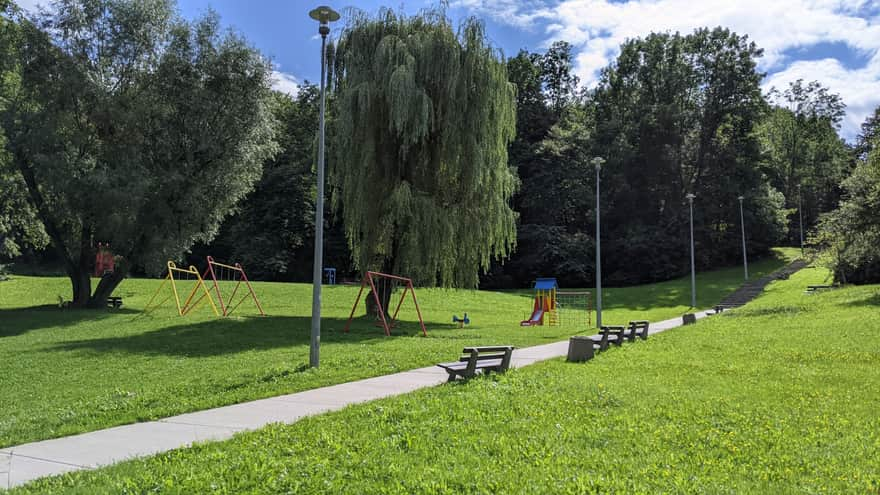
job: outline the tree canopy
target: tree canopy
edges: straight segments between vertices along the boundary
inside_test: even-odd
[[[343,223],[356,268],[379,269],[407,275],[420,283],[476,288],[480,270],[487,270],[491,259],[507,256],[514,245],[516,216],[509,203],[518,183],[516,175],[508,166],[507,147],[515,133],[515,92],[499,54],[488,44],[482,23],[472,18],[464,22],[457,33],[442,12],[427,12],[410,18],[385,9],[375,17],[357,13],[339,39],[335,57],[336,117],[331,164],[334,204],[342,207]]]
[[[769,177],[772,185],[784,194],[788,210],[793,212],[802,207],[806,231],[816,223],[820,213],[833,210],[837,205],[841,192],[841,182],[850,173],[851,153],[837,132],[845,107],[840,97],[815,81],[805,84],[801,79],[793,82],[784,91],[772,90],[768,96],[774,104],[757,131],[762,151],[762,169]],[[789,219],[792,243],[800,237],[799,215],[791,215]]]
[[[22,32],[12,61],[20,73],[19,82],[7,90],[8,101],[0,115],[13,167],[25,184],[29,203],[33,205],[71,279],[74,306],[101,306],[130,266],[137,265],[157,273],[167,259],[176,259],[196,241],[212,239],[224,218],[259,178],[263,162],[276,151],[270,103],[270,64],[239,36],[221,32],[217,16],[211,13],[192,23],[177,18],[171,0],[58,0],[51,11],[29,18],[15,16]],[[119,258],[117,272],[103,278],[92,294],[90,276],[95,241],[109,242]]]

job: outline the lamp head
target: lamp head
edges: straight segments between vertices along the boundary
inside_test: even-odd
[[[744,196],[740,195],[737,199],[741,202],[744,200]]]
[[[692,193],[688,193],[686,196],[687,199],[691,202],[693,202],[693,200],[695,197],[696,196]]]
[[[594,157],[591,161],[591,162],[597,170],[601,169],[602,165],[604,165],[605,161],[605,159],[601,157]]]
[[[309,16],[320,23],[319,32],[323,37],[329,34],[329,23],[334,22],[340,19],[340,14],[327,6],[319,6],[309,12]]]

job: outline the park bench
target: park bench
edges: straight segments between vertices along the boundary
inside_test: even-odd
[[[814,293],[821,290],[828,290],[833,289],[839,287],[838,283],[831,285],[808,285],[805,293]]]
[[[449,375],[449,381],[454,381],[458,375],[465,379],[474,377],[479,369],[484,373],[492,371],[503,373],[509,368],[514,346],[484,346],[482,347],[467,347],[463,349],[462,354],[458,362],[445,363],[441,363],[437,365],[447,371]]]
[[[624,326],[613,325],[609,326],[602,326],[599,333],[604,336],[607,335],[608,343],[612,343],[618,346],[622,345],[625,338],[626,329]]]
[[[629,334],[628,336],[631,341],[635,341],[636,337],[640,337],[644,340],[647,340],[648,336],[649,328],[649,321],[645,320],[634,320],[629,322],[628,326],[629,330]]]
[[[118,296],[111,296],[107,298],[107,306],[110,308],[119,309],[122,305],[122,297]]]

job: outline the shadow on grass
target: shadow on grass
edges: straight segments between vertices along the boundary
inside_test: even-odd
[[[208,357],[250,351],[255,351],[309,345],[311,317],[296,317],[266,316],[268,317],[228,318],[166,327],[133,335],[69,341],[50,346],[48,350],[63,351],[82,351],[102,353],[123,352],[135,354],[176,356],[181,357]],[[331,343],[358,342],[366,344],[380,344],[386,337],[382,328],[374,326],[372,317],[361,317],[354,320],[349,334],[344,332],[346,318],[322,318],[321,340],[323,344]],[[392,337],[416,337],[422,334],[417,323],[405,321],[392,330]],[[428,334],[457,330],[457,325],[439,325],[428,326]]]
[[[99,309],[95,310],[89,309],[63,309],[55,305],[45,305],[22,308],[8,309],[0,309],[0,338],[20,335],[32,331],[46,328],[74,326],[83,322],[102,320],[120,314],[137,314],[137,311],[123,308],[117,309]]]
[[[858,300],[849,301],[844,304],[845,306],[854,307],[876,307],[880,306],[880,293],[876,293]]]

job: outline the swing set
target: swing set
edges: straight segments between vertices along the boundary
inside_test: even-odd
[[[207,280],[209,274],[223,314],[223,316],[228,316],[236,309],[250,296],[252,299],[261,316],[266,316],[242,267],[238,262],[233,266],[216,262],[211,256],[207,256],[207,268],[201,278]],[[229,281],[235,284],[228,299],[224,300],[217,277],[219,271],[221,281]],[[231,309],[228,303],[232,304],[243,281],[248,291]]]
[[[173,297],[175,301],[179,317],[190,313],[203,301],[207,299],[215,315],[220,316],[228,316],[246,300],[251,297],[261,316],[265,316],[264,312],[242,266],[238,263],[231,265],[216,262],[212,257],[207,256],[207,268],[202,275],[194,266],[184,269],[179,267],[172,261],[167,261],[167,275],[144,309],[145,313],[153,310],[164,304]],[[192,289],[181,304],[181,295],[186,290],[178,290],[178,283],[193,283]],[[166,284],[170,284],[171,292],[166,298],[154,305],[153,302],[162,291]],[[205,281],[210,281],[220,306],[220,312]],[[236,296],[243,282],[247,290],[236,303]],[[228,290],[229,284],[233,284],[230,296],[224,297],[224,291],[220,289],[224,284]]]
[[[367,271],[363,278],[359,292],[354,304],[344,331],[348,333],[356,310],[363,294],[364,289],[369,285],[375,306],[377,319],[386,336],[391,336],[390,330],[396,325],[398,314],[408,292],[412,294],[412,299],[415,306],[423,336],[427,335],[421,312],[417,300],[412,280],[408,278],[377,272]],[[389,301],[389,309],[392,294],[400,284],[404,286],[400,299],[393,314],[389,319],[382,301]]]

